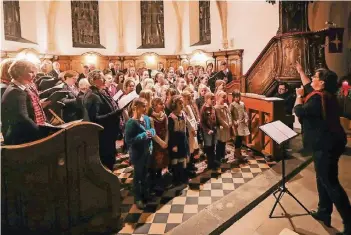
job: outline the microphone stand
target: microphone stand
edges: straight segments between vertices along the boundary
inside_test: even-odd
[[[209,81],[214,78],[221,72],[223,71],[221,70],[217,72],[208,79],[208,81]]]

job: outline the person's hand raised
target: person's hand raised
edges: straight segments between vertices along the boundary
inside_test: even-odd
[[[296,88],[296,95],[299,96],[304,96],[304,88],[301,86],[300,88]]]
[[[296,62],[296,66],[295,64],[297,72],[300,73],[304,72],[304,71],[301,65],[297,60]]]

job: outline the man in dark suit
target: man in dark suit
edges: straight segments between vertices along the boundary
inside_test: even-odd
[[[43,136],[38,125],[44,125],[46,121],[46,117],[40,102],[37,91],[32,86],[33,78],[34,80],[36,70],[35,65],[28,61],[24,60],[17,60],[10,66],[9,73],[13,79],[5,91],[1,101],[1,105],[2,133],[4,137],[4,143],[8,145],[14,145],[21,144],[33,141],[43,137]]]
[[[219,74],[218,73],[218,77],[220,80],[224,80],[226,83],[226,84],[230,83],[233,79],[233,77],[232,73],[227,66],[227,64],[224,60],[221,64],[221,70]]]
[[[87,78],[89,72],[89,68],[88,65],[84,65],[83,68],[83,73],[80,73],[78,79],[77,83],[78,81],[79,83],[80,79],[85,78]]]
[[[113,64],[114,63],[110,63],[112,64],[112,68],[110,65],[110,70],[112,71],[112,75],[115,76],[119,73],[123,71],[120,69],[120,65],[117,61]]]
[[[274,96],[284,100],[284,106],[286,114],[292,115],[292,111],[294,106],[296,96],[290,91],[289,86],[286,82],[280,82],[278,86],[278,91],[276,95]]]
[[[58,79],[58,77],[61,72],[60,68],[60,64],[56,61],[54,62],[53,63],[53,69],[49,74],[49,76],[51,76],[57,79]]]

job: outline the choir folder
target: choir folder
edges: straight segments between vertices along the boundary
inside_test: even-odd
[[[298,134],[279,120],[269,123],[268,123],[259,127],[262,131],[272,139],[279,145],[280,145],[286,141],[293,138],[297,136]]]

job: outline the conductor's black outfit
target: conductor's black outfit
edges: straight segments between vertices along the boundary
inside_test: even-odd
[[[338,178],[338,162],[341,155],[344,151],[347,142],[345,133],[340,123],[340,119],[336,97],[326,91],[314,91],[310,83],[304,86],[306,95],[304,104],[296,105],[294,109],[295,113],[302,121],[304,133],[304,147],[312,150],[315,167],[317,182],[317,186],[319,197],[318,213],[330,218],[333,208],[333,203],[344,221],[345,227],[350,226],[351,222],[351,206],[347,195],[341,185]]]

